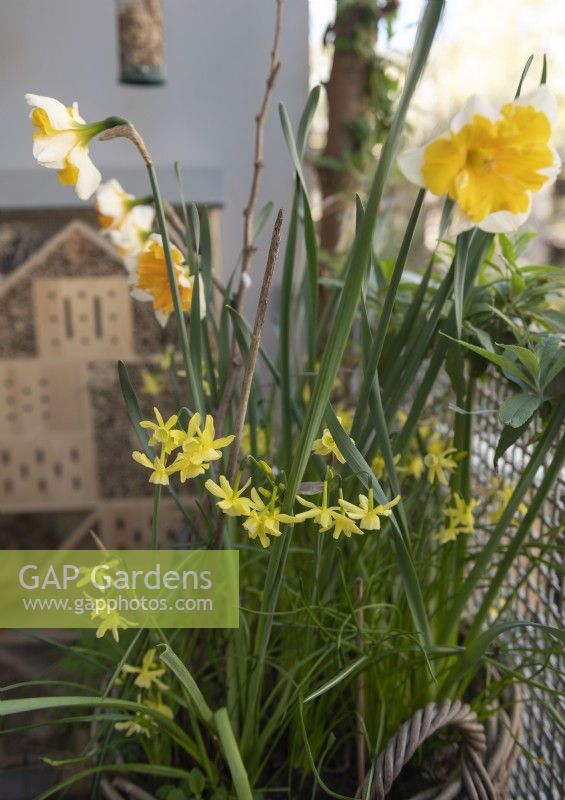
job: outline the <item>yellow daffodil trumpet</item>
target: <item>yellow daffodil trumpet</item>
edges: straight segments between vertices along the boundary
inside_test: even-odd
[[[136,268],[131,277],[132,287],[131,294],[135,299],[152,302],[155,315],[161,325],[165,325],[174,309],[173,297],[169,280],[165,255],[162,238],[160,234],[151,234],[138,258]],[[175,276],[179,292],[181,308],[184,313],[189,312],[191,308],[195,277],[189,274],[183,255],[174,245],[170,245],[172,259],[175,269]],[[206,308],[203,281],[199,280],[200,318],[204,318],[206,314]]]

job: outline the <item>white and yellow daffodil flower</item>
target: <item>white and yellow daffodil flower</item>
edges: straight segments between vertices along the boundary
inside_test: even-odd
[[[112,228],[119,227],[129,212],[134,206],[136,202],[135,196],[126,192],[117,179],[113,178],[99,185],[96,194],[95,209],[99,223],[102,228]]]
[[[160,324],[164,326],[174,309],[173,300],[168,274],[162,237],[158,234],[151,234],[137,260],[136,268],[131,274],[130,280],[131,286],[131,296],[138,300],[152,302],[155,315]],[[184,263],[184,256],[178,248],[171,244],[170,248],[183,312],[190,312],[195,278],[188,273],[188,268]],[[206,303],[203,280],[199,279],[200,319],[204,318],[206,314]]]
[[[151,235],[155,214],[153,207],[146,205],[139,205],[133,207],[125,217],[119,226],[108,230],[109,237],[122,255],[126,269],[130,273],[136,268],[139,255],[143,250],[148,239]]]
[[[137,258],[142,251],[152,231],[155,215],[154,208],[133,195],[126,192],[117,179],[113,178],[99,186],[96,195],[95,208],[100,226],[108,235],[123,257],[126,268],[130,272],[135,269]]]
[[[491,233],[501,233],[515,230],[527,219],[531,209],[532,195],[554,182],[560,170],[561,161],[550,140],[557,113],[556,100],[544,84],[534,91],[519,97],[496,110],[479,96],[472,96],[461,111],[454,117],[447,131],[424,146],[404,152],[398,160],[401,171],[411,181],[438,196],[447,195],[457,204],[451,231],[454,235],[475,226]]]
[[[35,127],[33,138],[33,154],[38,163],[48,168],[57,169],[61,183],[74,186],[79,199],[86,200],[95,192],[101,181],[101,175],[89,156],[88,147],[90,140],[109,126],[104,122],[88,124],[79,114],[78,105],[75,101],[69,108],[54,98],[32,94],[26,94],[25,99],[32,108],[30,116]]]

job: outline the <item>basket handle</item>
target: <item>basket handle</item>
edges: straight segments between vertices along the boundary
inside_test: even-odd
[[[461,749],[461,777],[470,800],[497,800],[497,794],[483,761],[482,756],[486,750],[486,736],[484,728],[469,705],[457,700],[447,700],[440,704],[430,703],[418,711],[400,727],[397,733],[389,741],[374,764],[370,796],[371,800],[384,800],[403,767],[412,757],[421,744],[443,727],[452,726],[459,730],[463,738]],[[366,797],[368,776],[356,794],[357,799]]]

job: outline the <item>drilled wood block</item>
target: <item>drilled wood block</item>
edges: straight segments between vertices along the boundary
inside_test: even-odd
[[[2,435],[0,442],[0,509],[5,513],[45,511],[84,508],[93,505],[98,495],[93,442],[91,436],[87,433],[49,431],[36,435]]]
[[[8,359],[0,361],[0,438],[0,444],[4,435],[15,434],[29,435],[35,432],[84,431],[89,424],[88,395],[86,377],[82,364],[73,362],[55,363],[34,359]]]
[[[40,357],[63,358],[114,359],[128,357],[133,353],[132,318],[127,276],[116,275],[97,278],[81,277],[46,279],[39,278],[34,281],[33,292],[34,315],[37,322],[36,337]]]

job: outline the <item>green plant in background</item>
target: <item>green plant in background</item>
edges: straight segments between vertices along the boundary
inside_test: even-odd
[[[372,760],[404,720],[429,701],[464,697],[486,718],[509,682],[530,680],[498,637],[528,622],[513,618],[511,600],[501,603],[501,588],[518,557],[550,558],[555,541],[537,543],[534,522],[563,464],[565,403],[560,273],[552,268],[519,264],[526,237],[512,233],[529,209],[530,196],[554,176],[558,161],[549,143],[552,98],[544,86],[495,112],[474,98],[443,137],[400,160],[406,173],[421,185],[396,261],[386,275],[372,261],[373,235],[387,176],[399,149],[407,111],[430,50],[443,3],[427,3],[402,92],[365,204],[358,199],[356,235],[340,278],[325,283],[329,298],[318,314],[319,253],[301,161],[319,90],[313,90],[295,134],[283,107],[280,116],[295,178],[283,260],[278,353],[273,360],[260,344],[280,236],[281,215],[277,220],[254,326],[245,321],[232,278],[222,287],[212,273],[208,219],[183,203],[183,219],[173,218],[161,199],[153,166],[139,133],[124,120],[102,136],[130,138],[147,163],[160,239],[142,229],[131,285],[147,293],[157,313],[175,314],[180,358],[169,354],[160,381],[171,373],[181,399],[176,409],[155,409],[155,419],[145,420],[124,364],[119,369],[127,411],[142,447],[134,458],[149,469],[154,489],[153,546],[158,549],[161,491],[169,491],[194,530],[194,546],[240,549],[242,624],[231,632],[122,630],[119,642],[74,651],[73,659],[90,658],[105,690],[94,696],[87,680],[76,694],[1,700],[0,715],[51,709],[77,714],[76,723],[96,721],[89,747],[76,762],[85,766],[40,797],[56,796],[82,777],[94,776],[92,798],[103,774],[149,775],[148,788],[158,799],[315,796],[319,788],[334,797],[352,797],[366,774],[352,765],[360,752]],[[471,455],[477,383],[497,374],[510,389],[498,412],[503,425],[496,459],[522,435],[531,438],[529,457],[520,474],[504,480],[493,469],[484,492]],[[426,190],[446,194],[440,236],[449,243],[418,269],[418,280],[406,278],[405,270]],[[251,247],[272,206],[246,217],[246,247]],[[546,627],[546,653],[524,650],[537,666],[558,648],[558,632]],[[198,506],[189,513],[175,485],[176,475],[189,482]],[[118,204],[121,223],[136,206]],[[295,253],[304,238],[304,270]],[[524,146],[533,156],[524,168]]]

